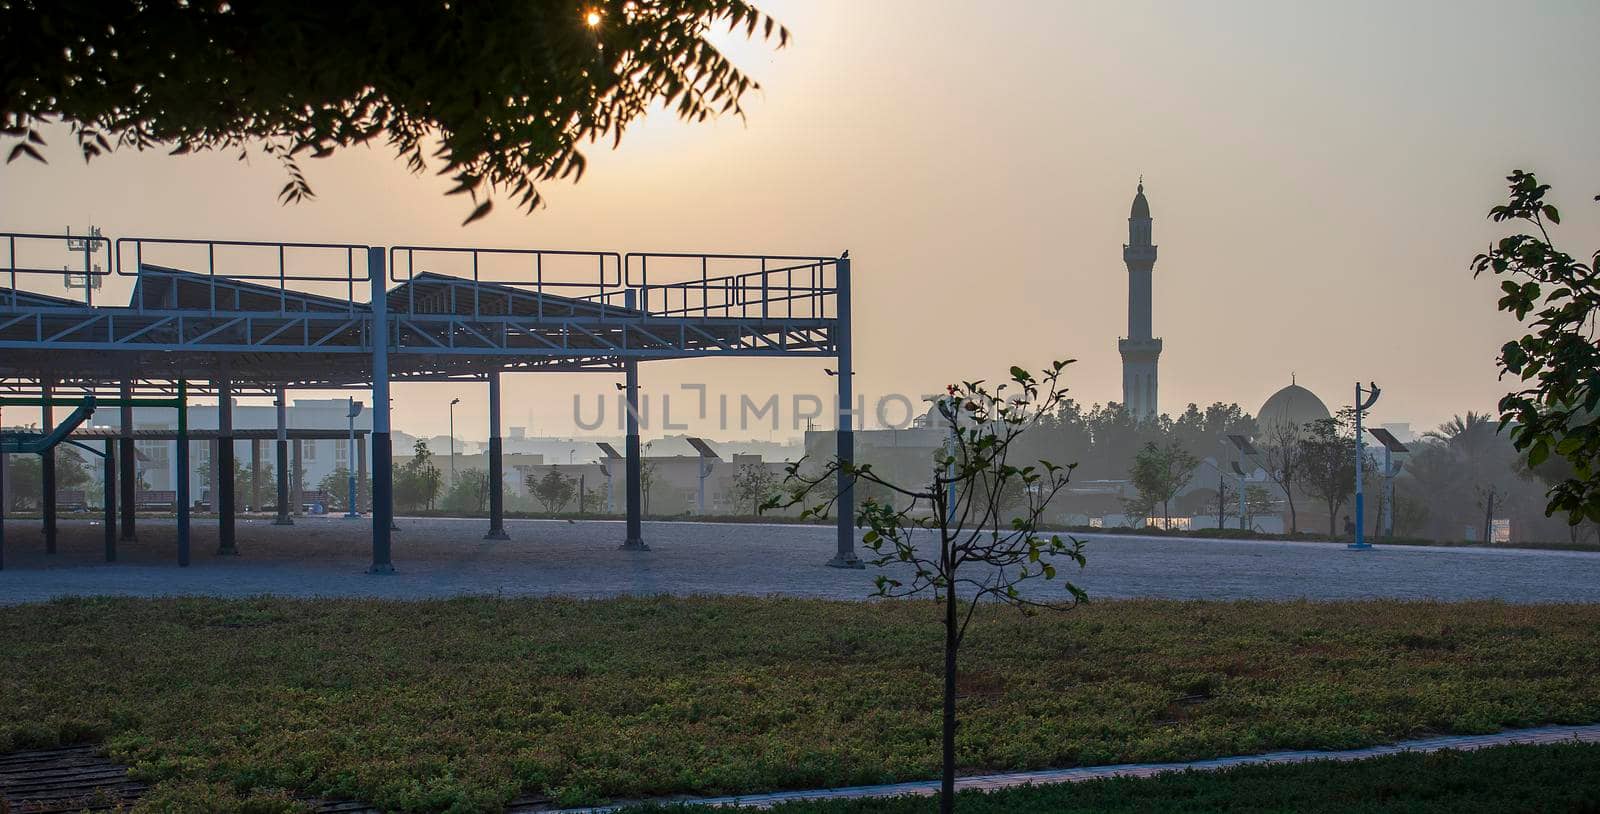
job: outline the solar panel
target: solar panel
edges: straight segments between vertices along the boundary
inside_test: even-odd
[[[1389,430],[1380,427],[1378,428],[1368,428],[1368,431],[1375,437],[1392,453],[1404,453],[1409,451],[1407,447],[1394,436]]]
[[[618,458],[622,457],[613,446],[608,443],[601,442],[597,442],[597,445],[601,450],[605,458]]]
[[[719,458],[718,454],[702,439],[697,437],[687,437],[685,440],[692,445],[702,458]]]
[[[1253,447],[1250,441],[1246,436],[1237,434],[1229,434],[1227,437],[1235,446],[1240,451],[1246,455],[1254,455],[1259,454],[1257,449]]]

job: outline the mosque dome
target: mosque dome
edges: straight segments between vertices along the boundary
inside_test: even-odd
[[[1143,191],[1142,181],[1138,186],[1136,196],[1133,201],[1130,214],[1130,219],[1150,219],[1151,216],[1148,203]]]
[[[1264,432],[1275,426],[1291,426],[1297,428],[1311,422],[1330,418],[1331,414],[1322,400],[1307,389],[1291,383],[1268,398],[1257,413],[1257,423]]]

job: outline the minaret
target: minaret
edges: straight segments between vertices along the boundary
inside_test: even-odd
[[[1152,221],[1141,178],[1129,217],[1129,237],[1123,253],[1128,272],[1128,335],[1118,343],[1123,362],[1123,404],[1135,418],[1142,421],[1153,418],[1158,414],[1158,359],[1162,349],[1162,339],[1152,337],[1152,274],[1158,248],[1152,244]]]

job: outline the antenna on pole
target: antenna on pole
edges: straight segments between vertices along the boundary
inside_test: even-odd
[[[104,247],[105,241],[100,228],[90,225],[85,235],[77,237],[72,235],[71,226],[67,227],[66,245],[69,252],[82,252],[82,270],[63,265],[64,288],[68,290],[81,289],[86,291],[86,300],[89,292],[101,288],[103,280],[102,266],[92,258]]]

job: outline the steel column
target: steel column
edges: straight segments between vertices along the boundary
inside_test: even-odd
[[[7,492],[7,475],[9,475],[9,455],[0,454],[0,571],[4,571],[5,523],[5,516],[9,506],[9,496]]]
[[[625,419],[626,425],[625,448],[626,516],[625,539],[621,549],[645,551],[649,549],[642,539],[642,466],[639,430],[639,390],[638,363],[636,359],[630,358],[624,362],[625,380]],[[625,307],[631,311],[636,308],[636,289],[630,289],[625,292]]]
[[[108,438],[105,443],[105,452],[103,464],[104,496],[104,538],[105,558],[107,562],[115,562],[117,558],[116,544],[117,540],[117,492],[116,441]]]
[[[261,439],[251,439],[251,490],[250,511],[259,512],[262,506],[261,497],[262,478],[261,467]]]
[[[119,463],[121,475],[121,503],[122,527],[119,534],[123,541],[133,541],[135,537],[136,491],[137,487],[136,449],[132,434],[134,429],[134,409],[130,401],[132,397],[131,381],[123,380],[120,392],[125,403],[120,408],[122,437],[119,443],[120,449]]]
[[[355,506],[358,513],[362,511],[362,497],[368,482],[367,447],[365,434],[358,434],[356,442],[357,485],[358,483]]]
[[[176,494],[178,558],[180,567],[187,567],[190,562],[190,480],[187,408],[187,382],[180,379],[177,384],[178,412],[177,422],[175,490]]]
[[[304,478],[303,463],[303,449],[305,441],[301,439],[293,439],[292,444],[292,472],[290,484],[290,499],[291,513],[296,514],[302,512],[303,500]]]
[[[289,510],[289,455],[287,433],[287,387],[279,384],[276,401],[276,427],[277,431],[276,446],[277,488],[277,511],[274,525],[294,525]]]
[[[391,408],[388,357],[389,333],[385,263],[382,249],[372,247],[368,252],[368,269],[371,286],[371,346],[373,357],[372,399],[373,457],[372,565],[369,571],[376,574],[392,573],[391,550],[391,536],[393,520],[392,471],[392,453],[390,423]]]
[[[1394,533],[1394,478],[1396,473],[1393,467],[1393,454],[1388,444],[1385,442],[1384,457],[1384,474],[1383,513],[1382,521],[1383,525],[1383,538],[1392,541]]]
[[[55,554],[57,548],[56,461],[54,448],[44,451],[41,455],[41,505],[43,531],[47,554]],[[54,428],[53,408],[50,402],[53,397],[53,384],[49,378],[41,379],[41,392],[43,399],[41,406],[41,432],[48,433]]]
[[[854,503],[854,477],[847,471],[854,459],[853,427],[853,366],[851,340],[850,259],[840,258],[836,267],[836,316],[835,337],[838,364],[837,377],[838,381],[836,431],[837,447],[836,454],[839,467],[837,482],[837,553],[827,564],[833,567],[858,569],[865,566],[855,552]]]
[[[489,489],[490,528],[483,539],[490,540],[508,540],[509,536],[504,528],[503,509],[503,442],[501,436],[501,375],[499,370],[489,374]]]
[[[218,430],[217,453],[213,460],[213,475],[219,491],[214,494],[213,507],[218,513],[219,533],[219,555],[237,555],[235,515],[234,446],[231,381],[225,378],[217,381],[218,413]]]

